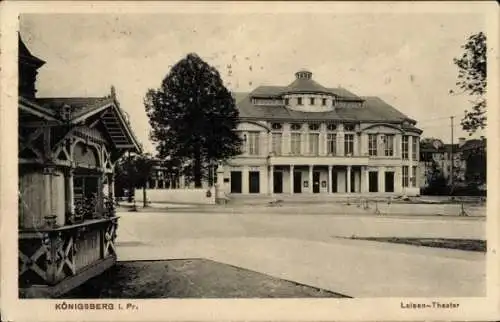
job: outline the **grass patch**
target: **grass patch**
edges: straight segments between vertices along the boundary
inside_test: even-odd
[[[62,296],[62,298],[129,298],[140,299],[163,298],[341,298],[346,296],[325,290],[284,280],[234,266],[203,259],[183,259],[182,260],[138,261],[119,262],[103,274],[90,280],[81,286]]]
[[[467,251],[486,252],[486,241],[482,240],[468,239],[456,239],[434,238],[413,238],[383,237],[351,237],[351,239],[368,240],[373,241],[394,243],[428,247],[443,248],[461,250]]]

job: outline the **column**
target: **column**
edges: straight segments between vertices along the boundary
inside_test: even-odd
[[[290,194],[293,194],[294,192],[294,165],[290,165],[290,184],[289,182],[290,190]]]
[[[309,183],[308,181],[309,187],[309,192],[312,193],[313,193],[313,165],[309,165]]]
[[[331,194],[332,192],[332,170],[333,166],[331,165],[329,165],[328,168],[328,180],[327,178],[328,186],[328,193]]]
[[[359,151],[360,141],[360,135],[358,133],[354,133],[353,138],[353,156],[358,156],[360,155]]]
[[[267,140],[268,151],[267,155],[269,155],[273,152],[272,141],[272,132],[270,131],[267,136],[267,138],[268,142]]]
[[[367,156],[368,154],[368,134],[366,133],[362,133],[360,136],[360,156]]]
[[[361,175],[361,168],[360,171],[354,171],[354,190],[356,193],[360,193],[360,189],[361,183],[360,185]]]
[[[66,213],[69,214],[74,214],[75,211],[74,206],[74,170],[75,169],[71,168],[66,171],[65,181],[65,186],[66,190],[65,193],[66,209]]]
[[[352,193],[351,192],[351,166],[347,166],[347,172],[346,185],[347,189],[346,189],[348,194]]]
[[[412,145],[414,137],[410,135],[408,138],[408,163],[408,188],[412,188],[413,186],[412,182],[413,174],[413,143]]]
[[[320,134],[319,151],[321,156],[326,156],[327,154],[327,136],[326,125],[327,124],[324,123],[320,124]]]
[[[364,192],[369,192],[369,170],[368,166],[366,166],[362,168],[364,168],[365,185],[364,183]]]
[[[337,156],[344,156],[344,136],[343,132],[338,132],[336,138],[336,148]]]
[[[244,194],[248,194],[249,192],[249,170],[247,166],[244,166],[242,172],[242,193]]]
[[[385,192],[385,167],[381,166],[382,167],[378,167],[378,192]]]
[[[274,167],[275,166],[271,165],[269,167],[269,194],[272,195],[273,195],[274,191]]]
[[[158,189],[158,181],[156,178],[154,181],[154,189]]]

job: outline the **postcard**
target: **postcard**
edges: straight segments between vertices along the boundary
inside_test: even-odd
[[[499,113],[498,104],[498,6],[493,2],[206,2],[7,1],[2,3],[1,184],[2,215],[1,281],[1,316],[6,321],[341,321],[491,320],[499,317],[498,217],[500,172],[498,166]]]

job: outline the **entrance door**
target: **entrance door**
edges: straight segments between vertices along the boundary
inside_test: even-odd
[[[231,171],[231,179],[230,177],[231,183],[231,193],[241,193],[242,191],[242,175],[241,171]]]
[[[332,175],[331,179],[332,185],[332,191],[333,193],[337,193],[338,191],[338,186],[337,177],[338,173],[336,171],[332,171]]]
[[[260,179],[259,171],[250,171],[249,174],[249,193],[259,193],[260,191]]]
[[[300,193],[302,192],[301,188],[302,188],[301,182],[302,184],[302,172],[294,172],[294,184],[293,182],[294,188],[294,193]]]
[[[313,172],[313,193],[319,193],[320,191],[320,172]]]
[[[378,192],[378,172],[376,171],[370,171],[369,174],[369,192]]]
[[[394,172],[385,172],[385,192],[394,192]]]
[[[275,171],[273,176],[274,186],[274,193],[283,193],[283,175],[281,171]]]

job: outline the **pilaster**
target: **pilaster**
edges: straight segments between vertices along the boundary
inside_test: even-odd
[[[382,167],[378,167],[378,191],[381,192],[385,192],[385,167],[381,166]]]
[[[309,192],[312,193],[313,193],[313,165],[309,165],[309,174],[308,172],[309,177],[308,181],[310,182],[308,182],[309,186],[308,184]]]
[[[242,193],[244,194],[248,194],[249,192],[249,171],[248,166],[243,166],[242,171]]]
[[[275,166],[271,165],[269,167],[269,186],[268,193],[271,195],[275,194],[274,193],[274,167]]]
[[[347,170],[346,187],[347,193],[350,194],[351,192],[351,166],[347,166]]]
[[[333,189],[332,186],[333,188],[332,179],[332,170],[333,166],[331,165],[329,165],[328,168],[328,181],[327,179],[328,185],[328,193],[331,194]]]

